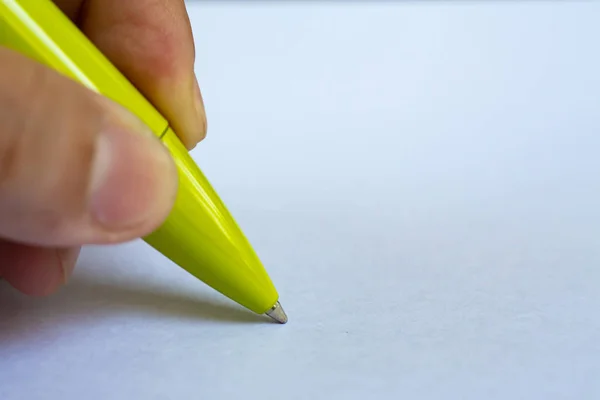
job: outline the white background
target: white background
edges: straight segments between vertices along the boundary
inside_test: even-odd
[[[70,286],[48,299],[26,299],[5,286],[0,287],[0,399],[401,399],[596,399],[600,397],[600,182],[600,55],[600,2],[481,2],[361,2],[249,3],[191,3],[189,9],[197,43],[197,73],[202,84],[209,120],[209,137],[192,153],[258,250],[278,288],[291,321],[285,326],[271,324],[234,305],[168,262],[142,242],[85,250]]]

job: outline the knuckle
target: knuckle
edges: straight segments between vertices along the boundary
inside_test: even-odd
[[[144,24],[134,28],[131,35],[130,46],[139,57],[136,59],[144,60],[143,64],[152,72],[161,76],[170,76],[177,72],[181,65],[180,61],[181,45],[173,35],[152,25]]]

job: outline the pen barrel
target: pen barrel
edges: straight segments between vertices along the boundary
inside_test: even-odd
[[[168,125],[168,121],[71,21],[51,0],[0,0],[0,46],[5,46],[51,68],[61,74],[78,82],[89,89],[114,101],[126,108],[144,122],[156,136],[160,136]]]
[[[175,263],[214,289],[245,307],[259,314],[267,312],[278,301],[278,294],[263,266],[247,239],[207,179],[193,160],[174,132],[169,128],[162,139],[174,158],[179,174],[179,187],[174,207],[164,223],[144,240]]]
[[[166,220],[156,231],[143,239],[175,263],[216,290],[245,307],[257,313],[265,313],[278,301],[278,295],[263,266],[234,220],[204,175],[194,162],[177,136],[168,126],[168,122],[155,108],[50,0],[0,0],[0,46],[5,46],[17,51],[43,64],[122,105],[139,118],[159,137],[171,153],[178,169],[179,188],[175,204]]]

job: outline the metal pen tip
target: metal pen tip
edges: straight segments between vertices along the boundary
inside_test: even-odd
[[[279,301],[265,314],[274,320],[282,324],[284,324],[288,322],[288,318]]]

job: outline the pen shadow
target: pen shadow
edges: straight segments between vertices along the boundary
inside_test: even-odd
[[[196,321],[206,323],[231,324],[252,324],[273,323],[267,318],[253,313],[234,303],[229,304],[224,300],[203,298],[202,294],[186,292],[176,292],[165,287],[144,285],[131,281],[102,281],[106,278],[89,271],[85,271],[56,294],[43,298],[34,298],[25,296],[17,292],[5,282],[0,280],[0,345],[13,340],[21,340],[42,330],[70,326],[79,322],[87,324],[106,318],[125,316],[139,317],[144,316],[155,318]]]

